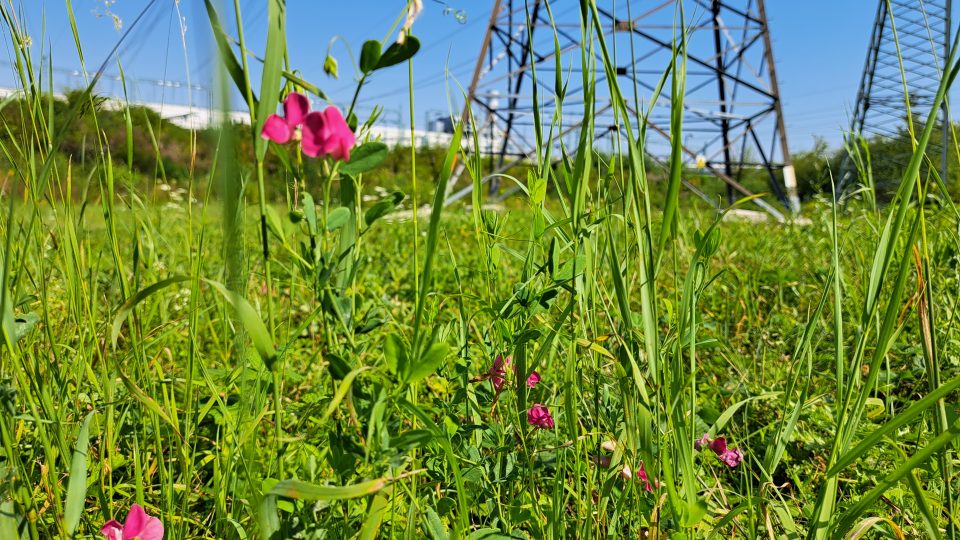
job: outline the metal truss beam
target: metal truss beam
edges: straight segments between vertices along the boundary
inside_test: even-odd
[[[711,174],[727,185],[727,201],[752,194],[743,184],[745,172],[762,170],[771,190],[788,210],[795,211],[798,204],[763,0],[695,0],[687,3],[687,82],[684,103],[683,150],[687,166],[706,161],[703,172]],[[520,161],[535,158],[534,96],[538,95],[542,124],[548,127],[558,106],[563,112],[554,147],[578,133],[584,112],[584,84],[590,84],[594,94],[593,117],[599,146],[622,129],[610,104],[605,70],[597,69],[591,81],[584,82],[580,54],[585,49],[595,55],[587,60],[601,64],[597,43],[581,43],[581,9],[577,0],[552,0],[548,6],[546,0],[496,0],[480,50],[463,115],[472,107],[477,126],[499,142],[491,178]],[[603,38],[612,52],[618,83],[630,105],[647,103],[675,52],[677,1],[597,0]],[[636,127],[638,118],[647,118],[649,130],[662,136],[661,142],[648,141],[647,154],[661,158],[669,152],[669,121],[663,118],[673,105],[664,96],[646,117],[633,110],[631,122]],[[754,202],[782,220],[783,213],[760,198]],[[555,81],[559,78],[566,87],[562,103],[556,103]],[[447,199],[451,203],[469,193],[469,186]]]
[[[881,140],[889,140],[904,136],[907,126],[906,107],[908,103],[912,114],[925,114],[933,102],[938,88],[945,59],[949,54],[951,36],[952,0],[878,0],[874,24],[857,94],[855,110],[851,119],[850,133]],[[909,155],[886,154],[871,156],[875,171],[895,171],[906,166]],[[841,194],[856,183],[856,173],[851,159],[847,155],[841,165],[837,193]],[[942,141],[931,141],[930,150],[941,154],[941,174],[946,177],[950,130],[942,129]],[[895,185],[900,179],[896,174],[889,178],[874,177],[876,185]],[[941,121],[946,126],[949,120],[945,102],[941,114]]]

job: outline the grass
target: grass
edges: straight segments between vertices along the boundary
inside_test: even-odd
[[[138,503],[163,520],[168,538],[515,537],[863,538],[894,534],[955,539],[959,522],[956,442],[960,433],[960,325],[955,320],[960,294],[959,215],[932,169],[921,167],[934,122],[922,122],[913,159],[891,204],[879,207],[872,196],[807,201],[810,224],[747,224],[684,203],[678,145],[667,174],[656,174],[643,151],[644,129],[615,83],[608,89],[625,127],[617,160],[592,151],[591,116],[586,113],[579,146],[554,154],[558,120],[537,114],[539,152],[508,212],[485,211],[482,190],[476,190],[470,207],[441,208],[449,176],[459,162],[476,185],[491,165],[473,151],[472,115],[460,126],[466,142],[447,149],[432,181],[433,207],[429,220],[399,221],[386,217],[402,199],[377,186],[389,149],[365,138],[364,119],[356,119],[359,144],[349,162],[308,159],[291,146],[269,145],[253,130],[224,129],[204,143],[210,167],[185,174],[183,191],[161,191],[122,174],[115,142],[94,134],[82,166],[59,151],[85,103],[82,95],[61,108],[46,100],[12,12],[0,4],[18,59],[23,98],[6,100],[0,147],[17,183],[2,194],[0,405],[0,538],[96,537],[102,524]],[[284,1],[270,0],[263,69],[251,70],[243,36],[219,32],[223,79],[237,86],[259,127],[286,90],[320,91],[285,63]],[[357,91],[375,85],[379,69],[402,69],[418,43],[365,45]],[[597,71],[613,69],[587,2],[584,13],[582,70],[589,110]],[[682,102],[685,45],[678,31],[675,56],[658,90]],[[705,433],[741,450],[744,460],[733,468],[694,442]],[[243,27],[240,11],[208,2],[213,28]],[[556,426],[541,430],[526,421],[534,404],[548,407]],[[496,389],[489,371],[497,355],[512,357],[502,389]],[[129,121],[126,148],[140,148],[153,134],[134,129]],[[941,91],[943,98],[959,64],[951,57]],[[523,383],[534,370],[543,378],[534,388]],[[284,200],[272,204],[268,192],[285,193]],[[677,113],[670,129],[683,130]]]

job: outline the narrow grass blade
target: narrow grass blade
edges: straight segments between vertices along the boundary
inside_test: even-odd
[[[921,466],[936,454],[953,442],[960,434],[960,419],[957,419],[950,428],[933,439],[880,481],[876,486],[864,495],[853,505],[847,510],[839,521],[838,531],[844,531],[852,528],[853,524],[865,512],[883,495],[914,469]]]
[[[368,366],[364,366],[353,370],[347,374],[341,382],[334,396],[320,421],[321,424],[325,423],[337,408],[349,390],[354,379],[362,372],[372,369]]]
[[[866,437],[855,447],[842,455],[827,472],[828,477],[836,474],[863,456],[877,445],[884,438],[892,435],[895,431],[920,417],[930,408],[936,405],[937,401],[944,398],[960,388],[960,375],[943,384],[939,388],[913,403],[905,410]]]
[[[68,535],[73,535],[76,530],[85,511],[85,501],[87,486],[88,460],[87,450],[88,448],[90,423],[95,413],[91,412],[87,415],[82,424],[78,435],[70,469],[70,474],[64,506],[64,524]]]
[[[222,284],[214,280],[204,279],[203,281],[207,283],[221,294],[226,301],[233,307],[236,312],[237,316],[244,328],[248,333],[255,347],[268,369],[272,369],[274,363],[277,357],[277,353],[272,342],[270,335],[261,317],[247,300],[238,294],[229,290]]]
[[[286,0],[267,0],[268,21],[266,49],[264,57],[260,90],[261,94],[261,100],[256,112],[257,123],[255,129],[263,126],[268,116],[274,113],[279,100],[283,63],[286,52]],[[256,137],[255,141],[258,164],[264,160],[268,146],[268,141],[261,137]]]
[[[390,483],[390,479],[381,478],[373,480],[345,486],[332,486],[320,485],[294,479],[283,480],[276,484],[266,495],[284,497],[302,500],[315,500],[330,501],[351,499],[370,495],[381,490]]]
[[[386,497],[383,493],[379,493],[373,498],[365,520],[358,537],[361,540],[372,540],[376,538],[383,520],[384,515],[388,507],[388,501]]]
[[[123,323],[138,304],[154,294],[173,284],[189,281],[191,278],[187,276],[174,276],[160,281],[140,290],[122,304],[115,315],[112,325],[111,334],[111,342],[114,349],[116,349],[118,339]]]
[[[888,526],[896,539],[901,540],[905,540],[905,536],[903,532],[895,522],[889,518],[883,517],[870,517],[859,522],[856,526],[845,538],[848,540],[858,540],[865,537],[878,525],[884,524]]]
[[[434,200],[428,228],[426,248],[420,282],[420,292],[416,308],[414,322],[414,352],[418,351],[419,340],[425,302],[428,291],[432,284],[431,280],[433,270],[434,256],[439,240],[440,220],[447,192],[447,185],[453,172],[456,158],[461,149],[461,140],[463,128],[463,123],[458,123],[441,167],[435,190]]]
[[[171,418],[159,403],[140,388],[122,371],[118,370],[118,374],[124,384],[130,393],[136,399],[151,412],[155,414],[172,428],[178,438],[182,437],[178,424]]]

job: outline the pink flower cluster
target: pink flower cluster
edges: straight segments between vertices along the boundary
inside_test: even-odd
[[[101,533],[109,540],[162,540],[164,535],[164,526],[158,518],[149,516],[139,504],[133,504],[123,524],[115,520],[108,521],[101,529]]]
[[[487,376],[491,381],[496,394],[500,393],[506,381],[506,369],[512,366],[516,375],[516,367],[512,365],[512,357],[503,358],[502,355],[497,355],[488,371]],[[532,371],[526,380],[526,386],[531,389],[535,388],[538,383],[542,378],[537,371]]]
[[[304,154],[311,157],[330,156],[336,160],[349,161],[350,152],[356,141],[355,135],[349,127],[341,113],[335,106],[329,106],[323,111],[309,112],[309,101],[302,93],[290,92],[283,103],[284,117],[273,113],[265,122],[261,131],[262,137],[278,144],[285,144],[293,140],[299,140]]]
[[[639,463],[639,467],[636,473],[636,478],[643,483],[644,489],[648,492],[653,492],[653,485],[650,480],[642,459]],[[609,468],[612,462],[610,455],[604,455],[600,456],[593,456],[593,461],[598,465],[604,468]],[[633,472],[628,464],[624,463],[620,472],[621,478],[625,480],[631,480],[634,476]],[[616,449],[616,443],[613,441],[604,441],[601,445],[603,449],[613,453]],[[659,489],[660,485],[657,479],[656,484]]]
[[[512,365],[512,357],[504,357],[498,354],[485,375],[476,379],[480,381],[490,379],[495,392],[495,401],[499,396],[504,386],[507,382],[508,368],[512,368],[514,375],[518,374],[516,367]],[[536,402],[527,412],[527,420],[529,425],[544,429],[552,430],[555,426],[554,420],[546,406]],[[534,389],[541,380],[541,375],[535,370],[528,375],[525,383],[528,388]]]
[[[704,433],[695,443],[695,447],[699,449],[704,446],[708,446],[719,458],[723,462],[731,468],[737,467],[742,461],[744,456],[741,450],[736,448],[728,448],[726,438],[721,436],[711,440],[708,434]]]

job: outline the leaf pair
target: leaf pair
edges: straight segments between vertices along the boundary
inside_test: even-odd
[[[380,42],[375,40],[370,40],[364,43],[361,51],[360,68],[364,76],[374,71],[395,65],[411,58],[420,48],[420,41],[415,36],[407,36],[402,43],[398,42],[394,43],[385,51],[381,52],[382,46]]]
[[[432,343],[417,359],[412,359],[408,348],[399,335],[394,333],[387,336],[384,349],[385,358],[388,369],[404,383],[414,383],[423,379],[438,369],[445,359],[451,348],[446,343],[440,342]]]

